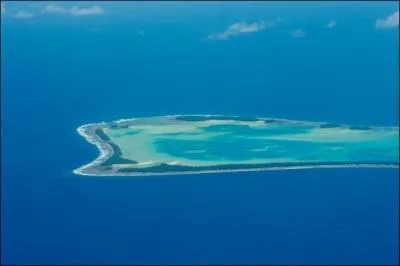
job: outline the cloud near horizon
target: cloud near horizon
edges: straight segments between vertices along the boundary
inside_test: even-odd
[[[384,29],[395,28],[399,26],[399,11],[396,11],[396,12],[383,19],[380,19],[376,20],[375,27],[376,28],[380,29]]]
[[[43,9],[44,14],[45,13],[68,13],[68,10],[65,8],[64,7],[52,4],[48,5]]]
[[[225,31],[207,36],[207,39],[214,40],[228,40],[231,38],[246,34],[258,32],[268,27],[272,27],[276,25],[277,21],[280,21],[279,17],[276,21],[272,21],[270,22],[261,20],[261,21],[249,24],[245,22],[244,21],[235,23],[229,26]]]
[[[76,16],[87,15],[98,15],[103,14],[105,13],[103,9],[99,6],[93,6],[89,8],[80,8],[77,6],[73,6],[70,10],[70,12],[71,14]]]
[[[29,19],[34,17],[35,16],[31,13],[23,10],[21,10],[17,12],[15,16],[15,18],[20,19]]]
[[[294,38],[300,38],[305,37],[306,33],[307,32],[301,29],[297,29],[292,31],[291,31],[290,35]]]
[[[335,20],[331,20],[323,27],[328,28],[332,28],[336,26],[337,22]]]
[[[46,6],[43,10],[44,13],[63,13],[72,15],[77,16],[94,15],[98,15],[103,14],[105,13],[103,9],[99,6],[94,6],[87,8],[81,8],[77,6],[74,6],[69,9],[66,8],[59,5],[51,4]]]

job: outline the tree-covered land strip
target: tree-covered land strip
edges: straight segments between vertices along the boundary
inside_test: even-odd
[[[241,169],[258,169],[262,168],[285,167],[308,166],[339,165],[346,165],[346,163],[338,162],[325,162],[321,163],[315,162],[311,162],[307,163],[270,163],[253,165],[251,164],[237,164],[225,165],[203,166],[192,166],[174,165],[162,164],[155,166],[143,168],[125,168],[119,169],[119,172],[123,172],[127,173],[131,172],[144,173],[153,173],[166,172],[164,173],[173,172],[181,172],[204,171],[232,170]],[[399,165],[395,162],[353,162],[351,163],[347,163],[352,165],[361,164],[368,164],[391,165]]]
[[[191,115],[187,116],[184,115],[180,116],[176,116],[175,118],[176,120],[187,121],[200,121],[219,120],[231,120],[249,122],[253,122],[260,121],[260,119],[247,117],[243,117],[225,116],[195,116],[197,115],[189,116]]]
[[[104,163],[100,164],[103,166],[109,166],[115,164],[136,164],[139,162],[123,158],[122,157],[122,152],[120,148],[118,146],[111,142],[109,137],[105,134],[103,129],[98,127],[95,131],[96,135],[100,137],[103,141],[107,142],[107,144],[111,146],[113,150],[113,153],[111,157],[107,159]]]

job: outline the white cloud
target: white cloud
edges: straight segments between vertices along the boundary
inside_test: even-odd
[[[276,25],[276,21],[280,21],[282,19],[278,19],[275,21],[270,22],[264,21],[255,22],[250,24],[249,24],[245,22],[239,22],[235,23],[230,26],[224,31],[220,33],[210,35],[206,38],[213,40],[227,40],[233,37],[236,37],[240,35],[258,32],[268,27],[271,27]]]
[[[53,4],[51,4],[46,6],[43,10],[44,13],[60,13],[58,14],[67,13],[74,16],[93,15],[98,15],[103,14],[105,13],[103,9],[102,8],[98,6],[94,6],[87,8],[81,8],[77,6],[73,6],[72,8],[68,9],[62,6]]]
[[[336,26],[337,22],[335,20],[331,20],[323,27],[328,28],[332,28]]]
[[[85,15],[97,15],[104,14],[104,10],[100,7],[99,6],[95,6],[88,8],[80,8],[76,6],[73,6],[70,10],[70,14],[78,16]]]
[[[291,31],[291,33],[290,33],[293,38],[298,38],[305,37],[306,32],[304,30],[300,29],[296,29],[296,30]]]
[[[23,10],[21,10],[17,12],[15,16],[15,18],[20,19],[29,19],[34,17],[35,16],[31,13]]]
[[[375,27],[381,29],[394,28],[399,26],[399,11],[396,11],[396,12],[383,19],[380,19],[376,20]]]
[[[50,4],[51,5],[47,5],[43,10],[43,12],[48,13],[67,13],[68,11],[67,9],[63,7],[58,5]]]

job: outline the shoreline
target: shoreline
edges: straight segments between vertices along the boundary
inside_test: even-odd
[[[243,169],[211,170],[187,171],[174,172],[170,172],[158,173],[160,172],[153,173],[149,172],[145,173],[144,172],[108,173],[101,174],[89,173],[78,172],[76,174],[74,169],[74,174],[86,176],[102,176],[106,177],[117,176],[156,176],[179,175],[188,175],[205,174],[226,173],[245,172],[272,171],[295,170],[320,169],[326,169],[359,168],[389,169],[400,169],[399,165],[394,164],[388,165],[390,164],[345,164],[341,165],[321,165],[299,166],[294,166],[272,167]]]
[[[79,133],[78,134],[85,138],[85,140],[91,144],[96,146],[100,153],[96,159],[91,162],[73,170],[73,173],[79,175],[87,175],[84,171],[84,170],[100,164],[107,160],[113,154],[113,150],[112,147],[107,144],[96,139],[95,134],[92,136],[86,133],[85,129],[88,127],[93,126],[99,126],[108,124],[103,122],[101,123],[93,123],[82,125],[75,130]],[[108,148],[103,148],[102,144],[107,147]]]
[[[277,166],[254,168],[247,168],[213,170],[184,171],[168,172],[109,172],[101,173],[91,172],[90,169],[103,163],[114,154],[113,148],[94,133],[97,128],[112,123],[121,123],[140,119],[140,117],[134,117],[136,118],[122,119],[115,120],[108,123],[104,122],[98,123],[90,123],[79,126],[76,130],[85,140],[91,144],[96,146],[100,153],[94,160],[73,170],[72,172],[77,175],[94,176],[149,176],[174,175],[189,174],[187,175],[200,174],[225,173],[232,172],[246,172],[280,170],[294,170],[311,169],[348,168],[399,168],[399,164],[390,163],[386,164],[374,163],[356,163],[330,164],[302,165],[284,166]],[[323,124],[328,122],[304,121],[286,119],[266,118],[256,117],[261,120],[272,119],[278,121],[311,124]],[[169,115],[146,117],[142,118],[171,118],[181,116],[202,116],[206,117],[221,116],[228,116],[226,115],[196,115]],[[85,130],[92,130],[91,134]],[[387,128],[399,128],[397,127],[384,127]],[[345,124],[340,124],[343,126],[350,126]],[[231,117],[242,117],[233,115]]]

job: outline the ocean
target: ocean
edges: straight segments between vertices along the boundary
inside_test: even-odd
[[[393,14],[399,4],[344,4],[335,10],[329,5],[306,5],[274,4],[270,6],[234,4],[174,4],[161,6],[148,4],[112,4],[104,2],[105,14],[101,16],[71,17],[53,14],[22,20],[4,17],[1,26],[1,163],[2,177],[1,240],[2,264],[312,264],[399,264],[399,169],[319,169],[143,177],[98,177],[73,175],[72,170],[96,158],[99,152],[76,133],[76,128],[83,124],[127,118],[174,114],[215,114],[281,118],[366,125],[399,126],[398,29],[379,30],[374,28],[375,19]],[[208,41],[207,35],[221,31],[236,21],[273,20],[282,16],[282,25],[227,40]],[[295,27],[307,29],[304,38],[292,38],[288,32]],[[327,29],[322,26],[333,17],[339,22],[333,29]]]

